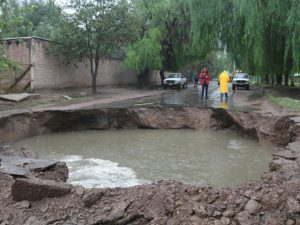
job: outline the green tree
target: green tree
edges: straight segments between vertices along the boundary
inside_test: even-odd
[[[54,27],[58,24],[62,14],[62,8],[56,4],[54,0],[32,0],[24,4],[23,8],[25,13],[24,14],[24,19],[25,21],[29,21],[32,25],[32,29],[30,35],[46,38],[51,39],[55,36],[54,31],[55,33]]]
[[[1,26],[2,37],[19,37],[32,36],[34,35],[46,38],[50,38],[53,34],[53,28],[58,22],[62,11],[61,7],[55,4],[54,0],[35,0],[23,1],[25,2],[13,0],[9,1],[4,1],[2,4],[2,14],[1,16],[4,22]]]
[[[41,37],[50,38],[53,32],[53,26],[58,22],[61,8],[55,4],[53,0],[44,1],[42,0],[19,1],[15,0],[8,1],[0,1],[0,39],[6,38],[17,37],[29,36],[36,35]],[[17,70],[21,67],[18,64],[5,56],[3,47],[1,45],[0,50],[0,70],[10,69]]]
[[[13,18],[9,12],[12,10],[16,10],[13,8],[17,5],[15,1],[8,1],[10,2],[5,1],[1,1],[0,4],[0,40],[2,41],[4,37],[5,37],[16,34],[16,27],[17,27],[21,24],[22,20],[22,18],[18,16]],[[16,71],[21,67],[17,63],[10,59],[6,56],[2,45],[1,44],[0,49],[0,76],[2,70],[12,69]]]
[[[92,93],[96,95],[96,88],[98,71],[100,60],[109,59],[120,53],[123,47],[128,43],[136,38],[137,30],[137,26],[135,26],[136,16],[131,4],[125,0],[116,1],[110,0],[100,0],[96,1],[90,0],[74,0],[70,2],[70,10],[74,11],[71,13],[65,13],[62,22],[59,24],[57,32],[56,40],[60,44],[55,44],[51,47],[54,52],[63,56],[67,64],[74,60],[81,60],[87,58],[89,62],[92,79]]]
[[[226,52],[229,57],[233,59],[237,67],[250,73],[264,74],[265,81],[280,84],[284,83],[288,86],[289,76],[292,71],[299,71],[300,47],[299,29],[300,25],[299,21],[300,5],[299,1],[295,0],[255,0],[251,1],[247,0],[214,0],[210,1],[200,0],[190,0],[191,22],[191,29],[193,41],[201,50],[209,52],[217,49]]]
[[[132,69],[137,72],[138,75],[139,87],[143,88],[144,84],[144,80],[149,70],[157,70],[162,68],[162,61],[163,61],[161,53],[162,49],[161,42],[162,35],[159,29],[153,28],[141,39],[127,48],[126,52],[127,55],[124,61],[125,67]]]
[[[288,11],[286,23],[288,28],[287,37],[286,48],[286,52],[285,57],[287,58],[291,57],[292,59],[292,63],[286,63],[288,67],[292,67],[292,71],[296,72],[300,71],[300,2],[296,0],[291,0],[291,6],[289,11]]]
[[[148,62],[151,62],[157,59],[162,59],[162,64],[160,74],[162,79],[164,76],[164,70],[176,71],[189,64],[189,62],[194,60],[199,57],[199,53],[201,53],[197,47],[192,46],[190,35],[190,19],[189,6],[186,0],[135,0],[134,2],[140,17],[143,22],[141,29],[142,30],[141,39],[149,40],[149,32],[153,32],[153,30],[159,30],[161,35],[159,39],[152,39],[151,45],[160,46],[160,51],[155,51],[157,54],[148,54]],[[143,52],[144,47],[139,50],[137,48],[136,51]],[[142,61],[138,61],[135,63],[145,63]],[[138,48],[139,44],[134,47]],[[129,52],[132,49],[128,49]],[[128,53],[126,57],[129,57]],[[154,59],[149,59],[151,57]]]

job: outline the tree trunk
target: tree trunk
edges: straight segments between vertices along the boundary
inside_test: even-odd
[[[97,77],[98,67],[98,63],[96,59],[95,61],[92,59],[90,59],[91,68],[92,82],[92,95],[96,95],[97,83]]]
[[[93,73],[95,74],[92,74],[92,95],[96,95],[96,91],[97,85],[96,80],[97,82],[97,74]]]
[[[284,85],[287,86],[289,85],[289,75],[290,74],[286,73],[284,75]]]
[[[147,69],[144,69],[140,74],[139,73],[137,77],[138,79],[138,88],[143,89],[145,85],[145,79],[149,71],[148,67]]]
[[[140,89],[144,88],[143,87],[142,74],[143,73],[141,73],[137,75],[138,85],[136,86]]]
[[[164,70],[160,70],[161,86],[163,87],[163,81],[165,77],[164,76]]]
[[[272,74],[271,78],[271,82],[272,86],[273,86],[275,82],[274,77],[276,75]]]
[[[265,75],[265,83],[268,84],[269,84],[269,75]]]
[[[276,81],[277,85],[282,85],[282,74],[280,73],[278,74],[276,74]]]

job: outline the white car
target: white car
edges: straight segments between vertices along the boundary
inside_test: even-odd
[[[245,73],[238,73],[233,77],[232,84],[232,88],[233,90],[239,87],[243,87],[247,89],[248,91],[250,88],[250,81],[251,79],[249,75]]]
[[[164,89],[167,89],[168,87],[172,88],[175,87],[179,89],[183,88],[183,90],[186,86],[186,78],[180,73],[172,73],[165,79],[164,79],[163,83]]]

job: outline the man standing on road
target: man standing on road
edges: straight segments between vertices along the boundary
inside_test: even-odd
[[[194,88],[197,88],[198,87],[198,83],[199,77],[197,73],[195,75],[194,72],[192,72],[193,74]]]
[[[221,99],[225,93],[225,95],[226,99],[228,96],[228,83],[230,82],[230,78],[227,72],[227,71],[224,70],[220,75],[219,74],[218,80],[220,87]]]
[[[202,84],[202,92],[201,97],[203,98],[204,96],[204,92],[205,94],[205,98],[208,99],[208,89],[209,83],[211,79],[211,77],[209,73],[207,68],[205,66],[200,73],[200,77],[199,75],[201,86]]]

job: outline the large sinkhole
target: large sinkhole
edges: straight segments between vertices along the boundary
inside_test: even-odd
[[[194,185],[211,185],[216,187],[231,186],[255,179],[259,179],[260,174],[265,170],[272,156],[272,148],[259,144],[257,140],[248,139],[233,131],[229,130],[216,131],[210,130],[176,129],[115,129],[109,130],[63,132],[31,137],[14,143],[13,146],[17,148],[23,147],[36,151],[40,158],[61,160],[67,162],[70,174],[68,182],[87,187],[126,187],[148,183],[163,179],[171,179]]]

